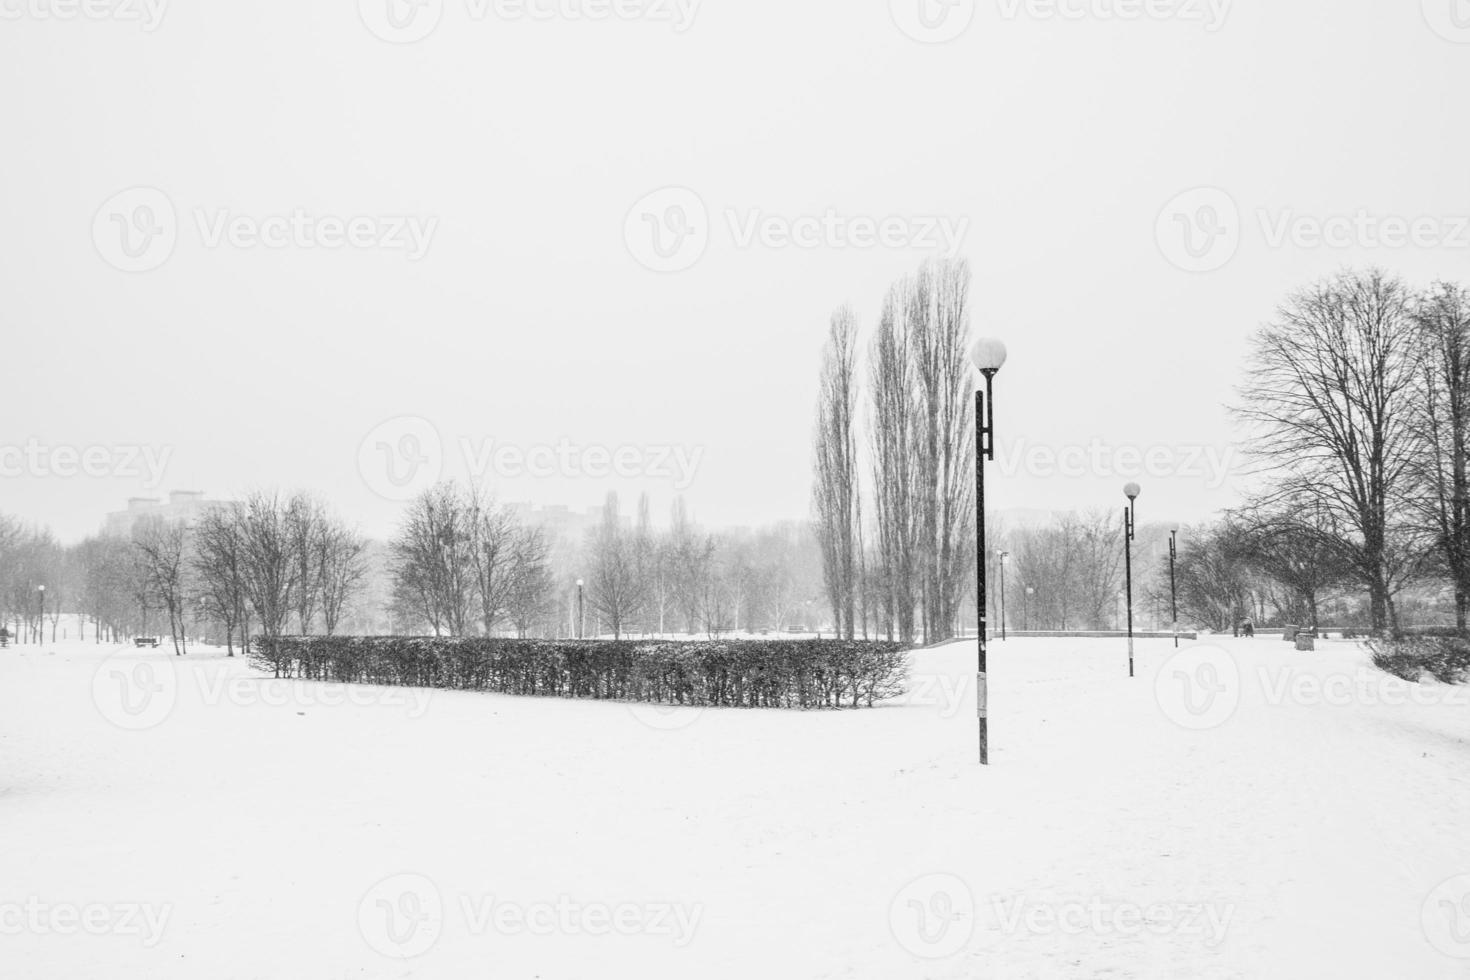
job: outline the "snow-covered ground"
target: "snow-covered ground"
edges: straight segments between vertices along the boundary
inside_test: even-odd
[[[1356,643],[1326,643],[1304,655],[1277,639],[1224,640],[1173,648],[1167,639],[1142,642],[1134,680],[1120,640],[1017,639],[991,647],[992,767],[976,766],[972,642],[916,654],[912,691],[903,704],[843,713],[695,710],[271,681],[213,650],[187,656],[79,644],[0,650],[0,976],[21,978],[438,978],[1179,977],[1459,977],[1470,975],[1470,864],[1470,697],[1464,689],[1406,684],[1375,672]]]

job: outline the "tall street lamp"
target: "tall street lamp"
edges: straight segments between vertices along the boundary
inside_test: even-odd
[[[994,459],[993,378],[1007,360],[1006,346],[998,340],[986,338],[975,343],[971,353],[973,363],[983,377],[984,386],[976,391],[975,419],[976,425],[976,493],[977,545],[976,549],[977,579],[976,595],[978,636],[977,685],[976,689],[980,764],[989,765],[988,736],[987,635],[986,598],[987,594],[986,571],[987,558],[984,485],[985,461]]]
[[[1010,556],[1007,551],[1001,550],[999,554],[1000,572],[1000,614],[1002,641],[1007,640],[1006,595],[1006,569]]]
[[[45,594],[46,586],[43,584],[38,586],[39,604],[40,616],[38,624],[38,642],[44,643]]]
[[[1134,510],[1136,499],[1141,491],[1139,484],[1131,482],[1125,486],[1124,491],[1129,502],[1125,510],[1125,576],[1127,603],[1127,624],[1130,678],[1135,676],[1131,560],[1131,544],[1135,537],[1136,523]]]
[[[577,590],[577,638],[581,639],[585,638],[584,582],[580,577],[576,582]]]
[[[1035,587],[1027,586],[1024,591],[1023,596],[1023,632],[1029,632],[1029,599],[1035,595]]]
[[[1171,598],[1171,626],[1176,650],[1179,644],[1179,636],[1177,606],[1176,568],[1177,552],[1177,529],[1171,529],[1169,547]]]

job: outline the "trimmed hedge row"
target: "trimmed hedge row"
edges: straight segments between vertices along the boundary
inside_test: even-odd
[[[1368,645],[1375,665],[1387,672],[1406,680],[1418,682],[1426,672],[1447,685],[1470,682],[1470,641],[1456,631],[1452,636],[1428,635],[1370,640]]]
[[[251,658],[257,666],[274,671],[277,676],[324,681],[485,691],[518,695],[634,701],[683,705],[777,708],[837,708],[866,706],[902,694],[907,668],[906,647],[898,643],[831,640],[771,641],[558,641],[485,638],[379,637],[306,637],[255,638]]]

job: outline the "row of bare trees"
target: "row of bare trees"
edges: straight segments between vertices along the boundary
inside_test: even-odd
[[[682,500],[675,500],[667,526],[655,528],[647,496],[640,498],[635,519],[624,521],[616,494],[608,495],[601,524],[586,542],[587,600],[600,628],[615,635],[718,634],[735,631],[753,632],[811,628],[811,600],[819,582],[811,533],[799,525],[780,525],[753,531],[708,532],[695,524]]]
[[[955,635],[974,557],[974,462],[973,385],[968,364],[970,269],[962,260],[932,260],[890,288],[868,351],[868,452],[871,528],[865,526],[858,435],[858,328],[856,315],[846,306],[833,315],[821,371],[814,445],[814,522],[822,549],[827,594],[838,629],[849,639],[872,620],[883,635],[910,643],[919,632],[932,643]]]
[[[97,536],[63,547],[47,531],[32,529],[0,514],[0,622],[13,624],[13,634],[34,641],[40,637],[43,608],[54,640],[64,611],[78,617],[77,635],[83,635],[89,620],[95,642],[149,634],[165,623],[177,654],[186,653],[189,635],[222,636],[230,655],[253,634],[336,632],[368,572],[367,542],[312,496],[300,493],[286,497],[257,491],[239,502],[213,506],[191,523],[150,516],[135,524],[129,537]]]
[[[140,573],[135,580],[140,603],[165,612],[177,653],[186,652],[186,625],[191,618],[222,630],[229,655],[233,656],[237,637],[247,651],[251,634],[275,637],[292,630],[304,636],[320,630],[330,635],[338,630],[345,609],[367,575],[366,541],[314,497],[300,492],[285,498],[275,493],[253,492],[241,501],[212,507],[192,523],[145,519],[134,527],[132,541]]]

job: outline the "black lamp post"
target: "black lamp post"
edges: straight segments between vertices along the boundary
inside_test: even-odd
[[[976,689],[980,764],[989,765],[988,728],[986,577],[987,550],[986,541],[984,479],[986,460],[994,460],[993,379],[1008,358],[1005,345],[998,340],[986,338],[978,341],[972,350],[972,361],[984,380],[983,389],[977,389],[975,410],[976,446],[977,586],[976,590],[978,638],[977,685]]]
[[[1179,639],[1177,608],[1177,592],[1175,571],[1177,556],[1177,529],[1172,529],[1170,533],[1169,551],[1170,565],[1171,605],[1171,625],[1175,648],[1178,649]]]
[[[46,586],[43,584],[38,586],[39,604],[40,616],[38,624],[38,643],[44,643],[45,594]]]
[[[1006,568],[1010,557],[1007,551],[1001,550],[999,554],[1000,574],[1000,613],[1002,640],[1007,640],[1006,593]]]
[[[1135,676],[1131,560],[1131,544],[1135,537],[1136,523],[1134,510],[1136,499],[1141,491],[1138,483],[1128,483],[1123,490],[1129,502],[1125,510],[1125,573],[1127,612],[1127,625],[1130,678]]]

